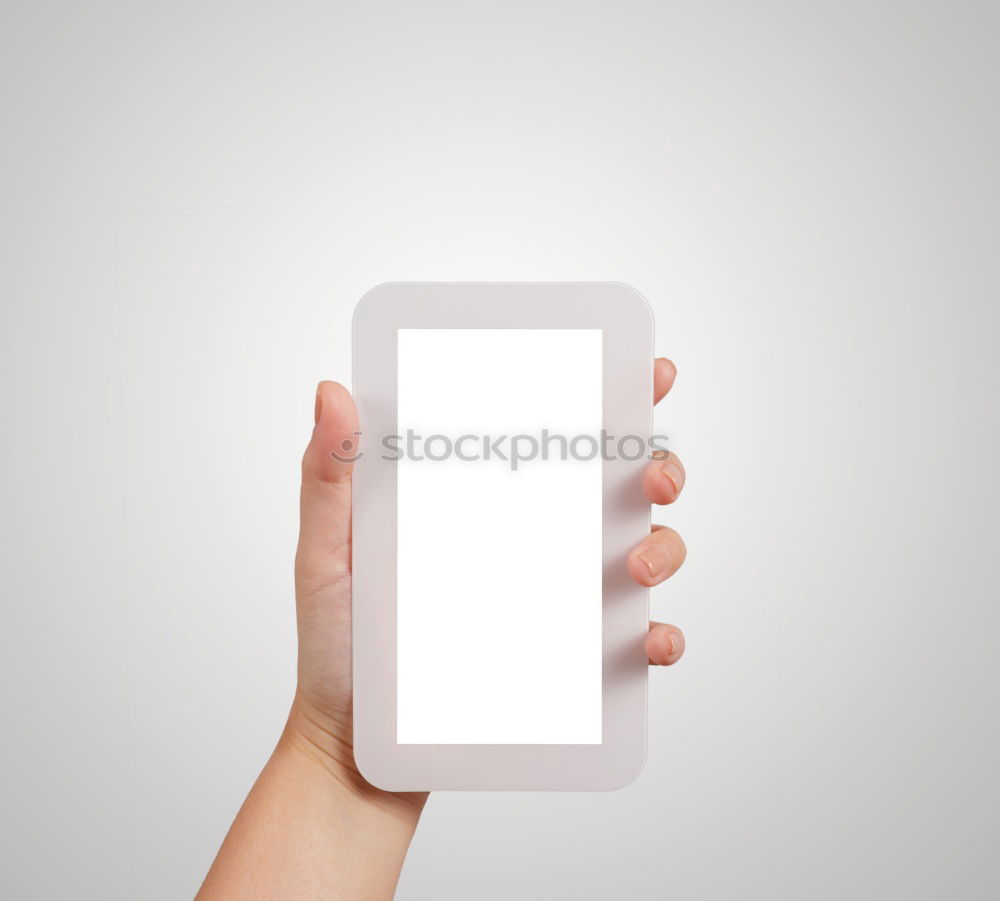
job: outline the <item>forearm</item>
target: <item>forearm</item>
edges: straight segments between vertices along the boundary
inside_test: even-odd
[[[382,792],[366,784],[354,768],[350,750],[350,738],[314,716],[297,699],[281,739],[236,818],[201,889],[198,898],[277,898],[372,899],[391,898],[425,798],[421,795],[403,796]]]

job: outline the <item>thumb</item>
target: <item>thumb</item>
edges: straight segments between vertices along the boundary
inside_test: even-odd
[[[341,584],[349,592],[351,544],[351,478],[358,445],[358,416],[352,397],[345,387],[335,382],[323,381],[317,387],[314,430],[302,461],[302,482],[300,498],[300,530],[298,551],[296,557],[296,578],[300,588],[310,595]]]

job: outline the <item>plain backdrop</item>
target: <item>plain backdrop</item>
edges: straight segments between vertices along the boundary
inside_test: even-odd
[[[292,571],[299,457],[311,430],[315,381],[349,378],[349,314],[367,288],[387,280],[622,280],[643,291],[656,312],[658,351],[675,359],[680,377],[655,417],[689,470],[683,499],[654,517],[681,530],[690,551],[684,570],[653,593],[654,614],[686,629],[689,649],[680,666],[651,673],[649,759],[640,779],[616,794],[442,794],[431,798],[402,875],[399,898],[984,899],[1000,895],[997,558],[1000,217],[997,5],[988,3],[563,2],[4,3],[0,23],[0,279],[2,356],[0,892],[5,898],[171,899],[192,896],[283,723],[295,677]]]

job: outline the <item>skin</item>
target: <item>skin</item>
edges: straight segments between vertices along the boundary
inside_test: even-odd
[[[352,748],[351,629],[351,464],[337,461],[329,452],[349,447],[359,424],[350,392],[335,382],[321,382],[317,389],[314,430],[302,462],[299,541],[295,564],[298,641],[298,682],[288,721],[273,753],[235,819],[199,892],[198,898],[385,899],[392,898],[406,852],[428,794],[424,793],[387,793],[367,783],[355,767]],[[625,563],[632,578],[644,586],[658,585],[678,570],[687,553],[679,534],[666,526],[654,526],[629,554]],[[651,504],[665,505],[676,501],[684,487],[685,470],[674,453],[656,452],[644,472],[643,489]],[[651,621],[645,645],[650,665],[670,666],[684,653],[684,637],[677,627]],[[671,389],[677,372],[672,362],[661,358],[654,362],[654,402],[659,402]],[[565,648],[565,657],[571,659],[573,648]]]

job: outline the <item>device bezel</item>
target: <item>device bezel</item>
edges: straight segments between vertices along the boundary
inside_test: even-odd
[[[643,644],[648,624],[648,590],[631,580],[624,562],[629,551],[650,529],[650,506],[641,489],[645,460],[603,460],[602,743],[582,745],[500,744],[397,744],[396,735],[396,465],[378,453],[378,436],[397,433],[397,345],[399,329],[601,329],[603,333],[603,426],[610,435],[636,435],[649,442],[652,426],[653,318],[648,304],[637,291],[621,283],[386,283],[370,290],[356,306],[353,322],[353,389],[361,430],[353,482],[353,637],[354,755],[359,771],[371,784],[389,791],[450,790],[612,790],[630,782],[643,767],[646,741],[647,660]]]

